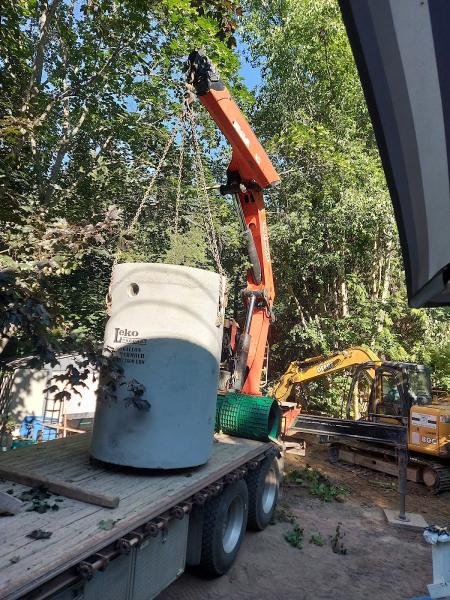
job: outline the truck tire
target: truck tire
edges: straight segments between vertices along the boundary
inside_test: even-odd
[[[258,531],[265,529],[272,519],[277,504],[280,484],[280,473],[277,460],[272,457],[267,457],[262,461],[257,469],[249,471],[246,479],[247,483],[249,498],[248,523],[248,528]]]
[[[202,539],[201,557],[199,566],[201,571],[208,576],[218,577],[226,573],[232,565],[239,551],[246,528],[248,513],[248,493],[247,486],[244,480],[240,480],[226,486],[221,494],[217,497],[212,499],[205,504]]]

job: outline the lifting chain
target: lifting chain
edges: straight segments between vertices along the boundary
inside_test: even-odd
[[[191,108],[190,101],[186,101],[186,111],[190,124],[192,141],[194,152],[194,165],[196,173],[197,187],[198,193],[202,196],[198,199],[201,200],[206,208],[206,215],[203,215],[204,227],[209,244],[210,249],[219,274],[219,299],[216,325],[219,326],[223,324],[226,303],[225,296],[226,292],[225,285],[226,279],[219,252],[215,227],[212,215],[211,207],[209,199],[200,147],[196,135],[196,125],[195,116]]]
[[[160,159],[156,167],[155,171],[145,192],[133,218],[126,230],[121,232],[119,238],[113,264],[113,270],[118,261],[118,257],[123,245],[124,240],[129,236],[134,229],[147,202],[151,192],[158,177],[166,157],[180,129],[180,123],[174,128],[170,137],[167,142]],[[180,120],[182,124],[182,116]]]
[[[158,163],[156,166],[155,171],[145,192],[133,218],[129,225],[125,231],[121,230],[116,249],[112,266],[111,275],[108,292],[106,296],[106,306],[107,314],[111,316],[111,292],[113,279],[114,269],[118,262],[120,252],[123,248],[124,242],[134,229],[147,202],[151,192],[162,168],[163,164],[180,128],[183,130],[183,125],[184,111],[179,118],[177,126],[173,130],[168,140]],[[181,182],[180,180],[179,189],[181,195]],[[184,139],[184,133],[182,132],[182,139]],[[178,191],[177,193],[177,201],[178,199]]]
[[[182,174],[184,158],[184,151],[185,133],[183,125],[184,124],[182,121],[180,133],[181,137],[180,141],[179,158],[178,170],[177,187],[176,194],[175,211],[174,232],[176,238],[178,235],[179,215],[181,196],[182,178]],[[184,113],[183,116],[184,119]]]
[[[195,117],[190,105],[190,100],[186,99],[185,108],[179,118],[178,124],[173,130],[168,140],[152,177],[133,218],[128,227],[120,233],[112,267],[112,272],[109,290],[106,300],[108,314],[110,314],[111,304],[111,290],[114,268],[118,262],[120,253],[126,240],[134,230],[159,175],[167,155],[179,131],[181,136],[180,144],[175,209],[174,232],[176,237],[178,235],[180,206],[181,202],[182,176],[184,157],[185,136],[184,123],[186,116],[189,120],[194,154],[194,165],[199,199],[206,208],[206,215],[203,215],[204,227],[211,252],[219,274],[219,298],[216,325],[219,326],[223,324],[225,307],[226,281],[225,273],[221,262],[216,233],[207,189],[205,173],[203,165],[200,146],[196,134],[196,126]]]

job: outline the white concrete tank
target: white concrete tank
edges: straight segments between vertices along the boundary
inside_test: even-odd
[[[146,387],[143,397],[151,404],[148,412],[125,403],[130,394],[125,385],[118,388],[116,401],[97,401],[91,449],[94,458],[113,464],[143,468],[170,469],[197,466],[206,463],[212,450],[217,388],[222,340],[223,318],[219,308],[219,295],[224,293],[225,279],[221,286],[219,274],[199,269],[174,265],[139,263],[123,263],[114,267],[111,290],[111,315],[105,330],[105,347],[113,348],[120,361],[128,380],[135,379]]]

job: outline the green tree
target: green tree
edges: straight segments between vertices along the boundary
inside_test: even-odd
[[[362,90],[337,3],[333,0],[267,0],[263,2],[249,1],[241,32],[250,49],[251,61],[261,69],[262,77],[254,109],[254,124],[281,170],[286,172],[281,184],[269,197],[270,230],[275,274],[277,279],[276,322],[272,347],[273,375],[283,371],[290,360],[324,353],[353,344],[365,344],[388,359],[422,359],[439,330],[442,339],[448,335],[448,316],[437,319],[436,312],[408,309],[397,232],[390,200]]]
[[[191,49],[202,46],[219,65],[224,76],[237,83],[238,60],[231,49],[235,42],[233,34],[239,9],[234,2],[193,0],[17,0],[6,0],[2,9],[0,131],[1,190],[0,281],[2,359],[38,352],[48,358],[66,344],[72,347],[90,337],[101,340],[105,317],[104,302],[120,229],[125,229],[146,193],[148,201],[132,243],[125,244],[123,258],[154,260],[169,256],[172,243],[179,135],[168,155],[155,188],[148,194],[148,187],[181,110],[184,91],[183,62]],[[190,237],[189,211],[194,212],[195,197],[191,158],[187,156],[182,176],[183,194],[180,218],[180,234],[191,241],[187,254],[199,263],[210,259],[206,248],[195,241],[200,235],[196,224]],[[205,129],[210,147],[219,144],[209,125]]]

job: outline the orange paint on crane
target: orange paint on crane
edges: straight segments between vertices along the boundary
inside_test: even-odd
[[[272,319],[271,311],[275,296],[267,221],[262,190],[279,183],[280,178],[269,157],[256,137],[247,120],[205,56],[197,53],[200,60],[204,59],[203,66],[212,69],[201,74],[202,81],[197,80],[197,94],[200,101],[207,110],[232,147],[232,156],[227,172],[230,179],[238,180],[241,189],[237,193],[245,222],[251,233],[261,267],[261,281],[256,283],[250,269],[247,276],[247,285],[246,292],[260,295],[251,319],[250,333],[251,340],[247,360],[247,374],[241,392],[251,395],[261,395],[260,387],[270,323]],[[212,79],[204,89],[199,90],[207,78],[212,75]]]

